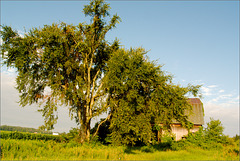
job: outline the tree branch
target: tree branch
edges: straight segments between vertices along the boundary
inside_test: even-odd
[[[95,99],[93,95],[93,94],[95,87],[95,83],[96,85],[95,81],[97,77],[98,73],[99,75],[100,70],[101,69],[99,69],[93,79],[92,84],[93,84],[92,89],[90,103],[90,116],[92,116],[92,107],[94,103],[95,100],[93,99]]]
[[[105,122],[110,119],[111,113],[110,113],[106,119],[101,122],[98,126],[96,131],[93,136],[93,139],[97,134],[101,125]]]
[[[93,81],[92,94],[93,95],[94,90],[95,86],[95,82],[98,74],[99,74],[100,70],[101,69],[99,69],[94,77],[92,83]]]
[[[102,95],[100,94],[99,93],[104,83],[102,82],[104,81],[102,81],[98,88],[98,89],[95,96],[92,98],[94,99],[100,96]]]

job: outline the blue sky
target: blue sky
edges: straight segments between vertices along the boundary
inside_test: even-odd
[[[116,29],[112,30],[107,37],[110,42],[117,37],[125,48],[136,47],[144,47],[148,51],[149,60],[156,60],[160,64],[164,64],[162,69],[174,75],[174,82],[185,86],[189,83],[202,85],[202,89],[205,112],[205,122],[208,122],[210,117],[221,120],[225,128],[225,134],[232,136],[239,133],[239,27],[239,1],[133,1],[107,1],[110,5],[112,9],[110,13],[113,14],[117,13],[121,18],[122,22],[118,24]],[[63,22],[76,25],[81,22],[89,22],[82,12],[83,6],[89,3],[86,1],[1,1],[1,24],[10,25],[21,34],[33,27],[41,27],[46,24]],[[27,108],[19,108],[17,103],[18,97],[17,91],[13,88],[14,84],[14,74],[13,70],[7,70],[3,67],[1,73],[1,123],[4,124],[35,127],[38,127],[43,121],[39,113],[36,112],[37,108],[25,107]],[[55,131],[68,131],[70,124],[73,128],[75,124],[65,118],[67,112],[62,109],[58,112],[61,116]],[[41,121],[27,121],[37,117]],[[17,115],[10,113],[17,113]]]

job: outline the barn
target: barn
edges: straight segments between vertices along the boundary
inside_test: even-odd
[[[192,129],[190,129],[190,132],[194,133],[199,130],[199,129],[204,123],[204,111],[203,104],[199,98],[188,98],[189,102],[192,106],[192,112],[188,111],[186,111],[186,115],[187,114],[189,119],[188,120],[194,124]],[[171,126],[171,133],[174,134],[175,138],[176,141],[180,140],[185,137],[188,133],[188,129],[184,128],[180,123],[175,120],[173,120],[173,122]],[[164,135],[164,130],[163,133]]]

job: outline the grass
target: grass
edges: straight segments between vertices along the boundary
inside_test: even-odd
[[[196,148],[190,147],[185,150],[173,151],[169,150],[163,151],[159,151],[149,152],[147,153],[140,150],[132,150],[130,154],[124,155],[127,160],[239,160],[239,156],[235,153],[228,153],[224,152],[227,150],[225,148],[221,150],[204,150],[200,148],[194,147]]]
[[[107,146],[100,144],[86,144],[80,145],[74,142],[64,143],[57,143],[53,141],[27,140],[1,139],[1,159],[4,160],[239,160],[239,155],[232,150],[233,148],[229,146],[225,147],[221,150],[205,150],[198,148],[194,148],[190,147],[185,150],[173,151],[170,150],[162,151],[147,147],[135,147],[131,148],[122,146]]]
[[[1,150],[2,160],[74,160],[97,159],[110,159],[117,160],[123,153],[123,148],[119,147],[112,149],[109,147],[101,145],[93,146],[95,145],[89,145],[85,144],[80,146],[75,143],[58,143],[51,141],[24,140],[20,140],[10,139],[6,140],[2,139],[1,142]]]

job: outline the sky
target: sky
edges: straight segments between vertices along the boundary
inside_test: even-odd
[[[225,128],[224,134],[231,136],[239,135],[239,1],[142,1],[113,1],[107,1],[112,8],[110,12],[112,15],[117,13],[122,19],[121,23],[107,35],[107,39],[111,42],[116,38],[120,40],[122,47],[127,49],[132,48],[142,47],[147,50],[149,59],[153,61],[156,60],[158,64],[163,65],[162,69],[168,73],[174,75],[174,83],[186,86],[190,83],[194,85],[202,85],[201,90],[203,97],[201,100],[204,106],[204,115],[205,124],[210,121],[210,117],[220,120]],[[84,15],[82,11],[84,5],[88,4],[88,1],[1,1],[1,25],[7,25],[17,30],[21,36],[30,29],[42,27],[47,24],[64,22],[75,25],[84,22],[89,23],[89,18]],[[15,81],[16,73],[14,69],[8,69],[5,67],[1,67],[1,125],[8,125],[38,128],[44,121],[40,113],[37,112],[38,106],[34,105],[21,108],[18,103],[19,99]],[[68,132],[71,127],[76,127],[75,122],[70,120],[68,116],[68,109],[65,107],[59,107],[59,119],[54,131],[63,132]],[[100,119],[98,118],[92,120],[92,126]]]

